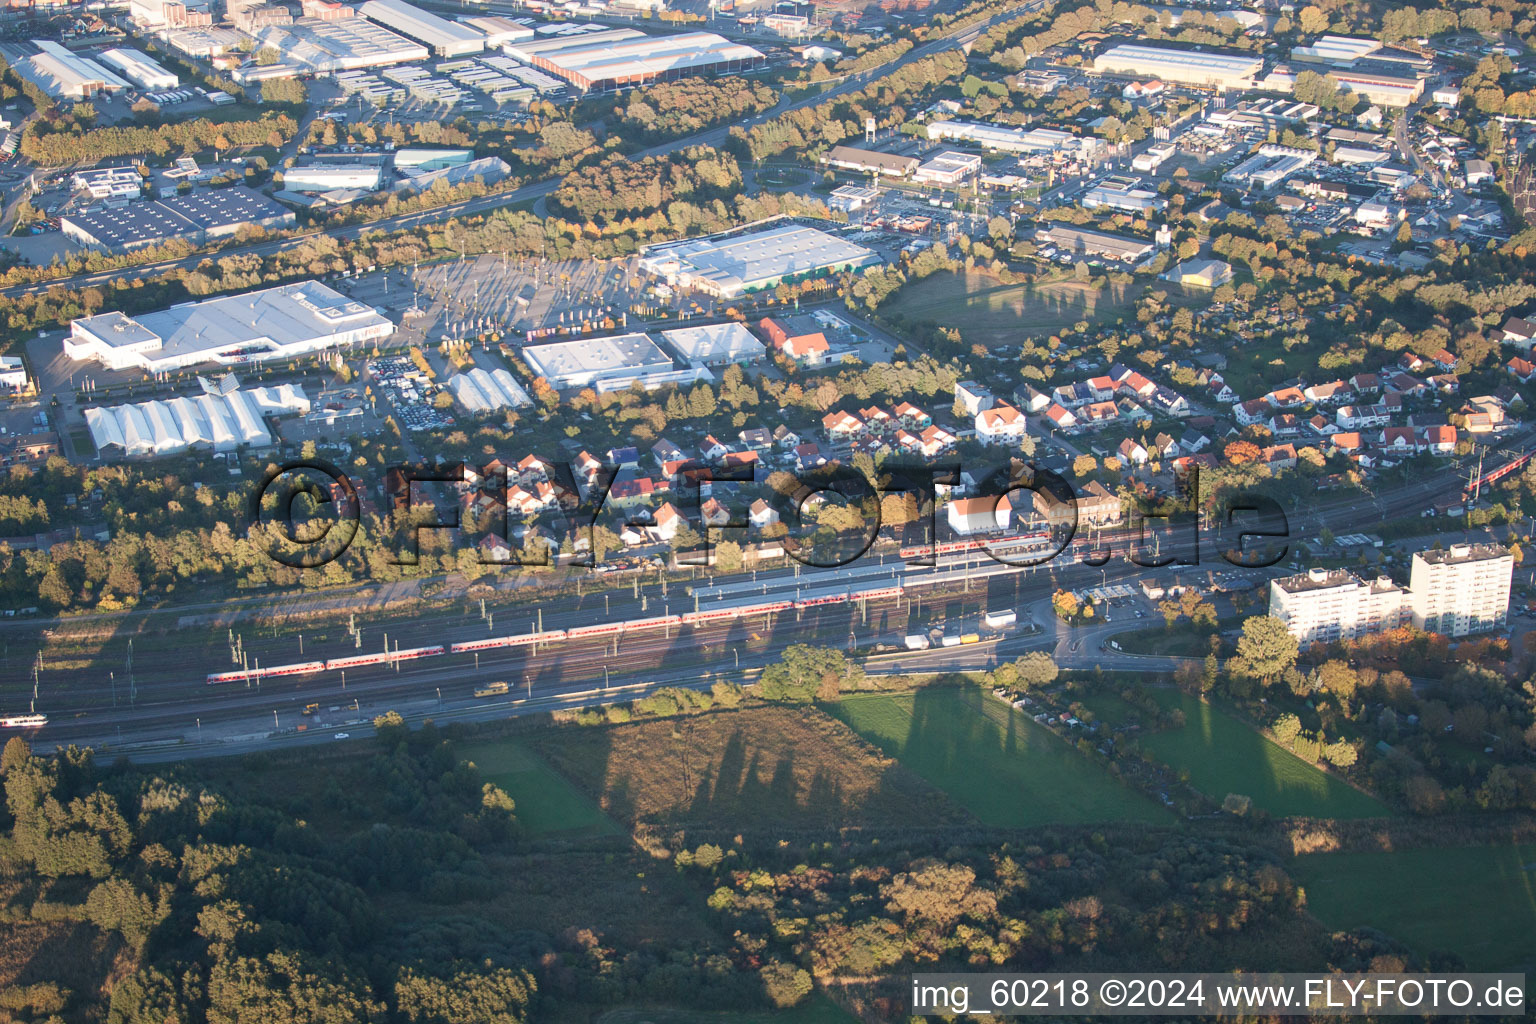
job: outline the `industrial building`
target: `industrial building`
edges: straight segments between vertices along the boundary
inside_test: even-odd
[[[309,413],[312,405],[300,386],[285,384],[280,386],[206,393],[193,397],[179,396],[175,398],[84,410],[84,417],[94,445],[100,454],[137,456],[164,455],[197,448],[228,452],[241,446],[268,447],[274,442],[264,417]]]
[[[369,0],[358,8],[358,13],[364,17],[396,31],[427,46],[438,56],[453,57],[483,52],[486,47],[486,34],[471,25],[449,20],[399,0]]]
[[[1167,201],[1153,191],[1137,187],[1140,183],[1139,179],[1110,178],[1086,191],[1081,198],[1081,205],[1086,209],[1104,208],[1133,213],[1144,213],[1158,211],[1167,208]]]
[[[1147,240],[1063,224],[1055,224],[1047,228],[1038,229],[1036,236],[1037,241],[1050,244],[1070,254],[1098,256],[1125,262],[1134,262],[1151,254],[1155,249],[1154,243]]]
[[[795,224],[784,225],[739,235],[705,237],[655,245],[643,250],[640,267],[665,278],[669,282],[727,298],[777,285],[781,280],[839,270],[856,269],[879,261],[875,252],[812,227]]]
[[[944,150],[931,157],[920,165],[913,173],[914,180],[922,183],[954,186],[962,183],[977,174],[981,170],[982,161],[979,156],[951,150]]]
[[[675,329],[661,332],[661,337],[680,359],[692,366],[721,366],[759,361],[766,357],[766,347],[739,321],[721,324]]]
[[[91,248],[110,253],[123,253],[160,245],[173,240],[184,240],[197,245],[233,235],[248,224],[272,231],[295,225],[295,214],[244,185],[197,191],[160,200],[137,202],[62,216],[59,223],[64,236]]]
[[[499,16],[472,16],[459,19],[465,24],[484,34],[487,48],[499,49],[508,43],[521,41],[533,38],[535,34],[533,29],[508,18]]]
[[[270,25],[255,32],[256,50],[271,49],[282,54],[285,62],[316,73],[338,73],[364,68],[425,61],[431,56],[428,48],[372,21],[357,17],[333,19],[306,17],[287,25]]]
[[[1408,605],[1413,626],[1453,638],[1502,627],[1507,619],[1514,559],[1509,549],[1497,544],[1456,544],[1444,550],[1432,550],[1416,553],[1411,562]]]
[[[21,356],[0,356],[0,387],[10,392],[19,392],[26,389],[28,385],[28,374]]]
[[[479,179],[486,184],[494,184],[506,178],[511,172],[510,165],[499,157],[489,156],[456,165],[441,167],[412,174],[404,182],[408,187],[421,191],[430,189],[440,182],[450,186],[462,184]]]
[[[624,386],[653,374],[668,373],[675,369],[674,361],[645,333],[630,333],[621,335],[573,340],[528,346],[522,350],[522,356],[532,372],[557,389],[588,387],[604,383]]]
[[[138,50],[129,48],[113,48],[102,51],[100,55],[101,62],[117,69],[127,78],[142,88],[156,90],[175,89],[179,83],[178,77],[165,69]]]
[[[1026,154],[1039,154],[1079,149],[1087,152],[1102,145],[1100,140],[1092,138],[1080,138],[1066,131],[1044,128],[1027,129],[960,121],[935,121],[927,127],[927,137],[932,141],[957,140],[971,143],[988,150]]]
[[[207,28],[213,26],[213,16],[208,0],[129,0],[129,11],[132,22],[140,28],[152,31],[168,29]]]
[[[1206,259],[1191,259],[1178,264],[1164,275],[1170,281],[1184,285],[1208,288],[1216,288],[1233,280],[1234,274],[1232,266],[1222,260]]]
[[[302,193],[326,192],[338,189],[358,189],[367,192],[377,191],[382,185],[383,169],[382,163],[349,163],[318,163],[302,166],[294,166],[283,171],[283,185],[286,190]]]
[[[1310,70],[1335,80],[1340,90],[1355,93],[1372,103],[1387,107],[1405,107],[1419,99],[1423,93],[1425,82],[1397,65],[1362,62],[1349,67],[1296,68],[1289,65],[1278,65],[1259,83],[1259,87],[1270,92],[1290,93],[1294,91],[1296,79],[1301,72]]]
[[[210,363],[229,365],[290,358],[308,353],[386,338],[393,334],[395,325],[373,308],[349,298],[318,282],[301,282],[248,293],[185,303],[133,319],[118,311],[76,319],[63,343],[64,355],[73,360],[95,360],[112,369],[142,369],[151,373]]]
[[[1331,68],[1351,68],[1367,64],[1383,66],[1394,66],[1399,73],[1426,74],[1432,70],[1432,61],[1413,51],[1387,46],[1375,38],[1342,36],[1329,34],[1320,37],[1310,45],[1293,48],[1290,55],[1293,62],[1325,65]]]
[[[820,159],[823,163],[839,169],[901,178],[910,175],[919,166],[919,161],[913,157],[881,152],[843,145],[834,147]]]
[[[734,43],[714,33],[691,32],[665,36],[648,36],[634,29],[622,28],[543,38],[506,44],[505,51],[513,57],[565,80],[583,91],[606,92],[659,81],[668,81],[709,72],[737,72],[760,66],[765,55],[751,46]],[[370,0],[377,3],[397,0]]]
[[[475,158],[473,150],[466,148],[441,148],[407,147],[396,150],[394,157],[394,167],[400,173],[410,175],[466,164]]]
[[[1272,190],[1290,176],[1304,169],[1318,158],[1316,151],[1271,144],[1261,145],[1256,153],[1233,168],[1224,175],[1224,180],[1238,185],[1264,190]]]
[[[1110,48],[1095,58],[1093,69],[1096,73],[1129,75],[1139,78],[1152,77],[1189,86],[1211,88],[1217,91],[1252,88],[1263,63],[1262,58],[1253,55],[1217,53],[1132,44],[1122,44]]]
[[[17,62],[14,69],[20,76],[35,85],[49,96],[58,99],[84,99],[102,93],[116,92],[131,88],[130,83],[97,61],[79,55],[57,42],[46,40],[32,40],[40,52]]]

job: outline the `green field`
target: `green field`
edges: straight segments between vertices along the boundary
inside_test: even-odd
[[[1404,850],[1384,853],[1339,853],[1308,855],[1291,861],[1290,871],[1306,891],[1309,911],[1329,928],[1343,929],[1367,926],[1387,933],[1421,954],[1448,951],[1460,955],[1469,970],[1507,970],[1536,971],[1536,845]]]
[[[515,740],[502,739],[465,743],[458,749],[458,756],[475,763],[486,780],[495,783],[513,798],[517,820],[529,835],[563,834],[594,835],[617,833],[618,828],[595,803],[547,765],[539,756]]]
[[[1134,296],[1115,284],[1101,290],[1069,279],[1039,284],[1003,284],[987,273],[971,272],[940,272],[905,286],[881,311],[917,321],[932,321],[940,325],[960,327],[964,341],[986,345],[1016,344],[1027,336],[1042,337],[1079,321],[1095,322],[1112,319],[1129,309]]]
[[[1140,738],[1141,747],[1151,756],[1175,769],[1187,770],[1191,785],[1218,802],[1233,792],[1252,798],[1254,806],[1277,816],[1303,816],[1337,818],[1385,817],[1393,812],[1386,805],[1282,749],[1245,724],[1194,697],[1168,690],[1157,693],[1159,701],[1182,709],[1187,719],[1183,729],[1155,732]],[[1097,714],[1101,703],[1108,707],[1109,701],[1089,702]]]
[[[1148,798],[1128,788],[1054,734],[977,687],[924,689],[914,694],[864,694],[848,696],[827,708],[865,738],[947,793],[986,824],[1009,827],[1116,820],[1167,821],[1167,813]]]

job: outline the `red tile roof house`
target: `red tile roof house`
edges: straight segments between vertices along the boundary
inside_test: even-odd
[[[826,362],[830,349],[824,334],[818,332],[812,334],[790,337],[784,343],[782,352],[804,366],[819,366]]]
[[[1437,456],[1448,456],[1454,454],[1459,434],[1454,426],[1433,426],[1425,428],[1423,446],[1430,454]]]
[[[846,441],[863,432],[864,428],[864,422],[856,416],[846,411],[836,411],[825,414],[822,421],[823,428],[829,438],[834,441]]]

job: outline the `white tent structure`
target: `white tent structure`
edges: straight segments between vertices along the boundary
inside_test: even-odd
[[[503,408],[523,408],[531,405],[533,400],[507,369],[500,368],[490,372],[479,366],[449,379],[448,385],[461,404],[472,413],[487,412]]]
[[[285,384],[277,387],[204,394],[118,406],[86,409],[83,416],[98,452],[135,456],[167,454],[194,448],[210,448],[223,452],[245,445],[264,447],[274,443],[263,416],[307,413],[312,405],[300,386]]]

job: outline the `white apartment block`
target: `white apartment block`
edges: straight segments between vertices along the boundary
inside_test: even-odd
[[[1404,591],[1385,576],[1368,582],[1347,571],[1316,568],[1304,573],[1271,581],[1269,614],[1285,623],[1289,632],[1303,645],[1355,639],[1397,628],[1407,622],[1407,607]]]
[[[1450,637],[1501,628],[1507,620],[1514,557],[1507,548],[1496,544],[1461,545],[1442,550],[1425,551],[1415,554],[1412,560],[1409,587],[1409,604],[1413,626]]]

